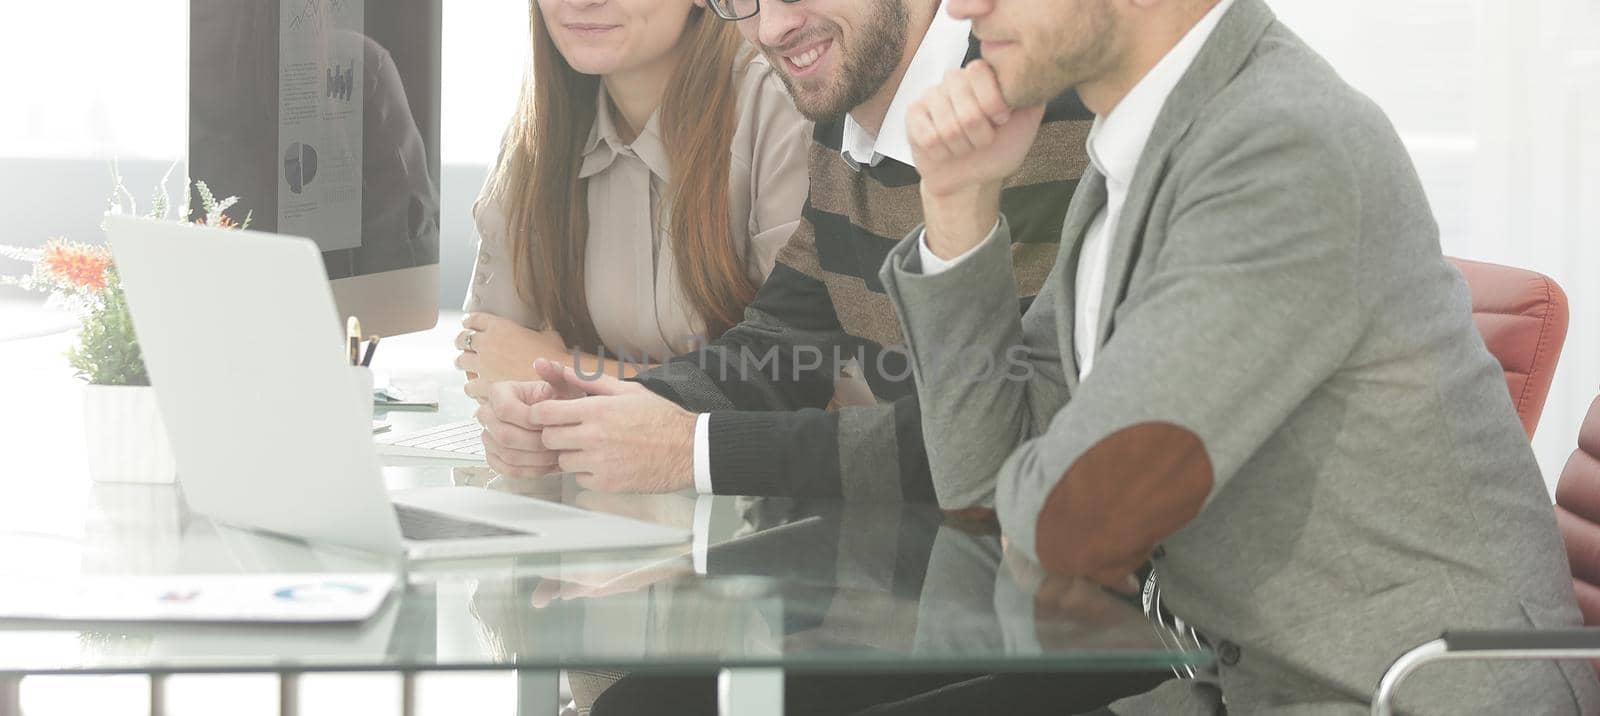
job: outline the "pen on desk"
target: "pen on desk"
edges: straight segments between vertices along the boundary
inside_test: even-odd
[[[357,317],[351,315],[347,322],[347,349],[349,365],[354,366],[359,365],[360,355],[361,330],[359,321]]]
[[[363,367],[370,367],[373,358],[381,336],[374,334],[370,339],[360,364]]]

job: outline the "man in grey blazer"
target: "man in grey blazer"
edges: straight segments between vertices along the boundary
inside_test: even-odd
[[[909,114],[927,224],[895,249],[880,275],[906,327],[938,497],[947,510],[994,504],[1012,544],[1053,572],[1121,586],[1148,559],[1172,629],[1208,643],[1218,656],[1214,671],[1112,706],[1123,714],[1228,713],[1358,714],[1393,658],[1449,628],[1567,627],[1580,622],[1550,502],[1498,368],[1472,326],[1465,284],[1441,257],[1436,225],[1407,152],[1384,115],[1278,21],[1263,0],[949,0],[949,11],[972,19],[986,59],[953,73]],[[1098,118],[1088,144],[1094,164],[1071,199],[1059,260],[1032,310],[1020,320],[999,188],[1030,142],[1041,102],[1072,86]],[[1401,709],[1416,713],[1600,713],[1600,688],[1588,663],[1530,663],[1441,665],[1422,672],[1401,691]]]

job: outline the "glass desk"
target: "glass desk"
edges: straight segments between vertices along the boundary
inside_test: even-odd
[[[1114,595],[1088,584],[1046,578],[1038,568],[1006,552],[993,522],[957,522],[929,506],[681,495],[621,496],[581,491],[571,480],[506,481],[480,469],[419,464],[386,466],[383,478],[391,488],[458,485],[463,489],[499,489],[694,530],[695,543],[672,548],[419,563],[408,567],[352,552],[219,525],[187,510],[179,487],[91,483],[84,475],[71,381],[45,377],[53,370],[64,375],[49,338],[0,344],[0,364],[20,367],[5,379],[24,397],[5,409],[6,445],[0,452],[0,575],[130,575],[398,571],[404,582],[376,617],[359,626],[203,626],[0,622],[0,716],[14,714],[21,675],[151,674],[153,707],[159,711],[163,674],[267,672],[285,675],[284,693],[292,693],[296,673],[388,670],[409,676],[418,672],[497,669],[518,671],[522,713],[554,713],[558,669],[579,668],[721,675],[724,713],[781,714],[783,672],[836,673],[1157,670],[1209,662],[1209,654],[1164,649],[1132,597]],[[385,419],[403,431],[468,415],[474,406],[458,392],[459,378],[424,369],[447,364],[453,317],[437,332],[382,343],[396,375],[426,375],[443,382],[441,413],[393,413]],[[397,367],[418,358],[422,372]]]

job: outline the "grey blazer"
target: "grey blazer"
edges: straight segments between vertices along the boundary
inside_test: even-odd
[[[1136,172],[1113,243],[1095,369],[1080,385],[1073,351],[1074,279],[1084,233],[1105,202],[1105,180],[1091,169],[1072,198],[1057,264],[1032,310],[1018,320],[1006,225],[970,258],[945,274],[921,275],[915,232],[891,253],[880,276],[906,328],[938,498],[947,509],[993,504],[1012,543],[1054,571],[1107,578],[1151,557],[1169,609],[1208,637],[1219,658],[1213,683],[1177,682],[1113,707],[1119,713],[1212,713],[1223,698],[1229,713],[1360,714],[1391,660],[1449,628],[1569,627],[1581,623],[1548,493],[1508,397],[1501,372],[1472,325],[1466,285],[1441,256],[1437,227],[1407,152],[1381,110],[1346,84],[1259,0],[1239,0],[1228,12],[1164,108]],[[1401,690],[1400,709],[1413,713],[1600,713],[1600,688],[1588,663],[1445,664],[1423,670]]]

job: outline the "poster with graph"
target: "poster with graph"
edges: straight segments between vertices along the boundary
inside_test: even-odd
[[[279,151],[278,232],[314,239],[324,252],[361,246],[364,93],[364,0],[279,0]]]

